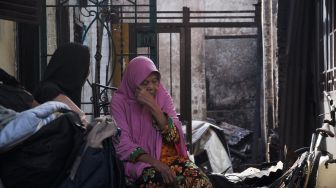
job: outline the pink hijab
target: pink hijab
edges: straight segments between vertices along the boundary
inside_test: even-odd
[[[130,61],[123,77],[121,84],[112,99],[111,106],[111,113],[116,121],[117,125],[121,128],[122,132],[120,139],[120,143],[115,146],[118,156],[123,162],[124,160],[125,174],[132,179],[135,180],[141,176],[143,169],[150,166],[149,164],[141,162],[131,163],[133,162],[128,162],[130,155],[137,147],[141,147],[147,153],[159,161],[162,144],[162,137],[160,133],[152,127],[152,115],[148,109],[137,103],[134,93],[136,89],[141,83],[145,79],[153,72],[159,73],[153,62],[148,58],[143,56],[139,56]],[[181,123],[178,119],[173,103],[172,99],[160,82],[160,85],[156,95],[156,100],[163,112],[166,112],[173,120],[175,126],[176,126],[180,136],[180,142],[174,146],[180,156],[187,156],[186,148],[184,140],[184,136],[181,127]]]

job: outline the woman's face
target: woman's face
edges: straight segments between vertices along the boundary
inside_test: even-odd
[[[157,73],[152,72],[154,73],[152,73],[139,85],[144,88],[153,96],[155,96],[157,91],[159,87],[159,82],[160,84],[159,78],[157,74]]]

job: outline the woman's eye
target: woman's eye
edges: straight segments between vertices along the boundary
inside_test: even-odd
[[[148,85],[148,81],[144,81],[141,85],[143,86],[147,86]]]

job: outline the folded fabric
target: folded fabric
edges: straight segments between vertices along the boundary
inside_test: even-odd
[[[35,133],[42,127],[57,118],[61,114],[57,112],[61,109],[70,109],[67,105],[63,103],[54,101],[50,101],[29,110],[18,113],[15,116],[15,118],[8,122],[3,128],[0,133],[0,151],[5,151],[9,149],[18,143],[24,140]]]
[[[17,114],[18,113],[10,109],[8,109],[0,105],[0,130],[9,122],[15,118]]]
[[[80,156],[78,156],[75,162],[72,167],[69,177],[63,183],[59,188],[89,188],[93,187],[98,188],[113,187],[117,187],[121,188],[125,187],[125,176],[123,171],[123,167],[122,163],[116,156],[115,150],[111,142],[119,142],[120,130],[117,126],[115,120],[110,116],[102,116],[104,117],[95,118],[95,120],[89,125],[92,126],[86,140],[86,143]],[[111,140],[107,139],[111,137]]]

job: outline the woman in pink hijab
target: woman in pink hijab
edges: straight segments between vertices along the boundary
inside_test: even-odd
[[[141,187],[206,187],[212,187],[208,177],[193,163],[188,158],[183,134],[180,121],[178,120],[172,99],[160,82],[160,74],[152,61],[148,57],[139,56],[130,61],[123,77],[121,84],[112,99],[111,106],[111,113],[122,131],[120,139],[120,143],[115,145],[118,156],[124,162],[125,172],[127,177]]]

